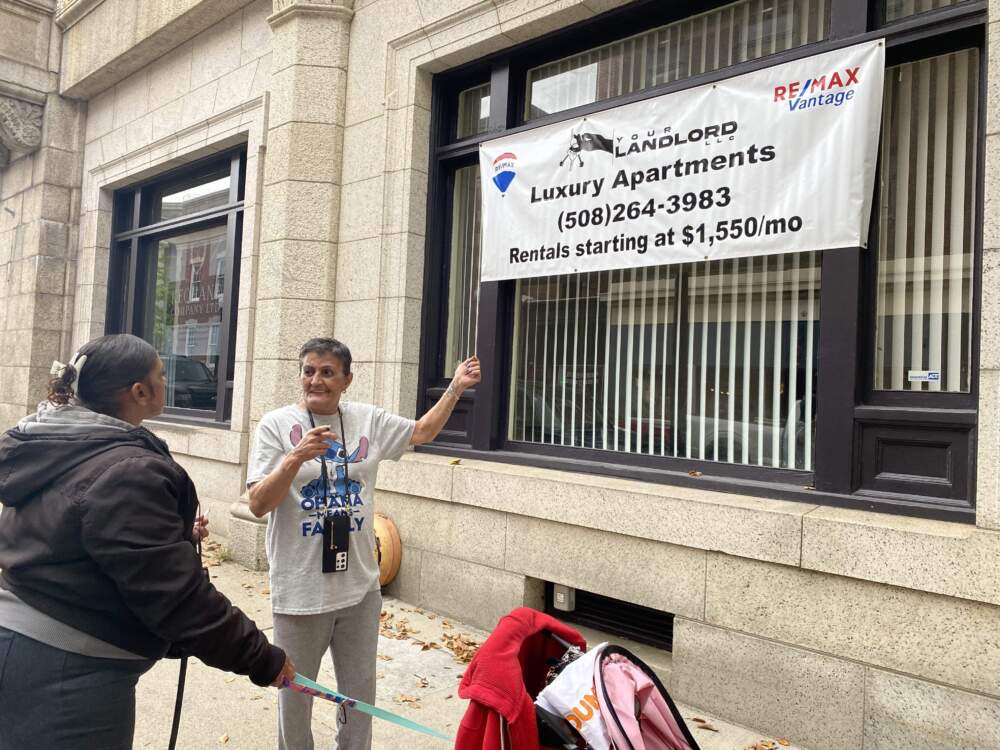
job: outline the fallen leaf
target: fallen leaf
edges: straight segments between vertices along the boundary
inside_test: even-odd
[[[255,694],[250,697],[251,702],[252,701],[259,700],[263,697],[261,694]]]
[[[229,740],[229,736],[228,734],[224,734],[219,737],[219,740],[220,744],[227,744]]]
[[[393,660],[393,657],[389,655],[383,654],[378,654],[377,657],[380,660],[385,661],[389,661]]]
[[[448,700],[453,698],[453,696],[451,693],[444,698],[444,700]]]
[[[719,730],[715,728],[715,727],[708,723],[704,723],[703,724],[699,724],[696,728],[714,732],[718,732]]]
[[[381,672],[377,672],[376,675],[376,679],[379,680],[384,678],[385,677],[385,673]]]
[[[702,718],[698,717],[692,717],[691,720],[695,722],[702,723],[706,723],[706,720]]]
[[[688,475],[692,477],[700,477],[704,474],[700,471],[694,470],[688,471]]]
[[[236,678],[236,676],[226,677],[225,682],[228,684],[234,682]]]
[[[778,738],[777,741],[780,745],[785,746],[790,746],[792,744],[791,741],[786,738]]]
[[[427,688],[429,685],[428,680],[424,677],[417,676],[419,677],[417,685],[420,688]]]
[[[459,465],[461,461],[461,459],[453,459],[449,461],[450,466],[451,465]]]
[[[405,704],[416,708],[420,708],[420,699],[417,697],[403,694],[399,694],[394,698],[397,703]]]

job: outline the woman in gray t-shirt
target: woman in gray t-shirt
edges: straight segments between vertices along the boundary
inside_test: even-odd
[[[374,703],[377,639],[382,604],[374,537],[374,492],[379,461],[399,459],[407,447],[431,441],[439,434],[463,391],[480,381],[480,363],[475,356],[460,364],[450,385],[437,404],[416,422],[368,405],[341,400],[352,380],[350,350],[336,339],[314,338],[305,343],[300,351],[302,400],[265,414],[257,429],[247,480],[250,509],[257,517],[268,516],[266,543],[270,572],[275,644],[283,648],[302,675],[315,680],[324,650],[331,650],[339,691],[360,700]],[[279,693],[279,749],[284,750],[311,748],[311,698],[285,689]],[[352,711],[338,733],[339,750],[366,750],[371,747],[371,717]]]

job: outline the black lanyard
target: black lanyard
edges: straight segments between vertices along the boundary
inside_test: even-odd
[[[345,487],[344,510],[340,513],[334,515],[331,508],[328,473],[324,452],[320,457],[321,463],[321,472],[325,509],[324,515],[322,569],[324,573],[345,572],[348,568],[348,554],[351,520],[349,510],[351,506],[350,496],[351,492],[348,468],[347,443],[342,411],[338,406],[338,413],[341,429],[340,437],[343,442],[343,463]],[[307,410],[311,426],[314,430],[316,426],[311,411]]]
[[[345,477],[345,498],[350,499],[350,485],[347,456],[347,439],[344,427],[343,415],[341,410],[338,405],[338,414],[341,430],[340,436],[342,440],[344,455],[343,465]],[[327,503],[329,508],[328,473],[325,458],[325,454],[320,456],[321,462],[321,476],[323,484],[324,494],[324,499]],[[315,429],[316,425],[311,411],[307,410],[311,428]]]

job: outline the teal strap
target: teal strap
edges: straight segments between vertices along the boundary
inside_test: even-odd
[[[294,684],[315,692],[317,696],[362,712],[377,718],[385,720],[411,730],[450,742],[451,738],[435,730],[388,711],[338,693],[296,673]]]

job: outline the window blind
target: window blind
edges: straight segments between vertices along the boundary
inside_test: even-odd
[[[671,266],[620,270],[522,280],[517,285],[508,437],[513,440],[652,455],[671,456],[811,470],[815,406],[815,367],[818,324],[820,267],[818,252]]]
[[[881,390],[938,391],[969,391],[972,336],[973,211],[975,196],[979,51],[966,50],[890,68],[887,72],[884,98],[877,289],[876,339],[874,385]]]
[[[529,120],[585,104],[610,98],[768,55],[824,39],[829,27],[829,0],[741,0],[732,4],[647,31],[640,34],[535,68],[528,72],[525,118]]]

